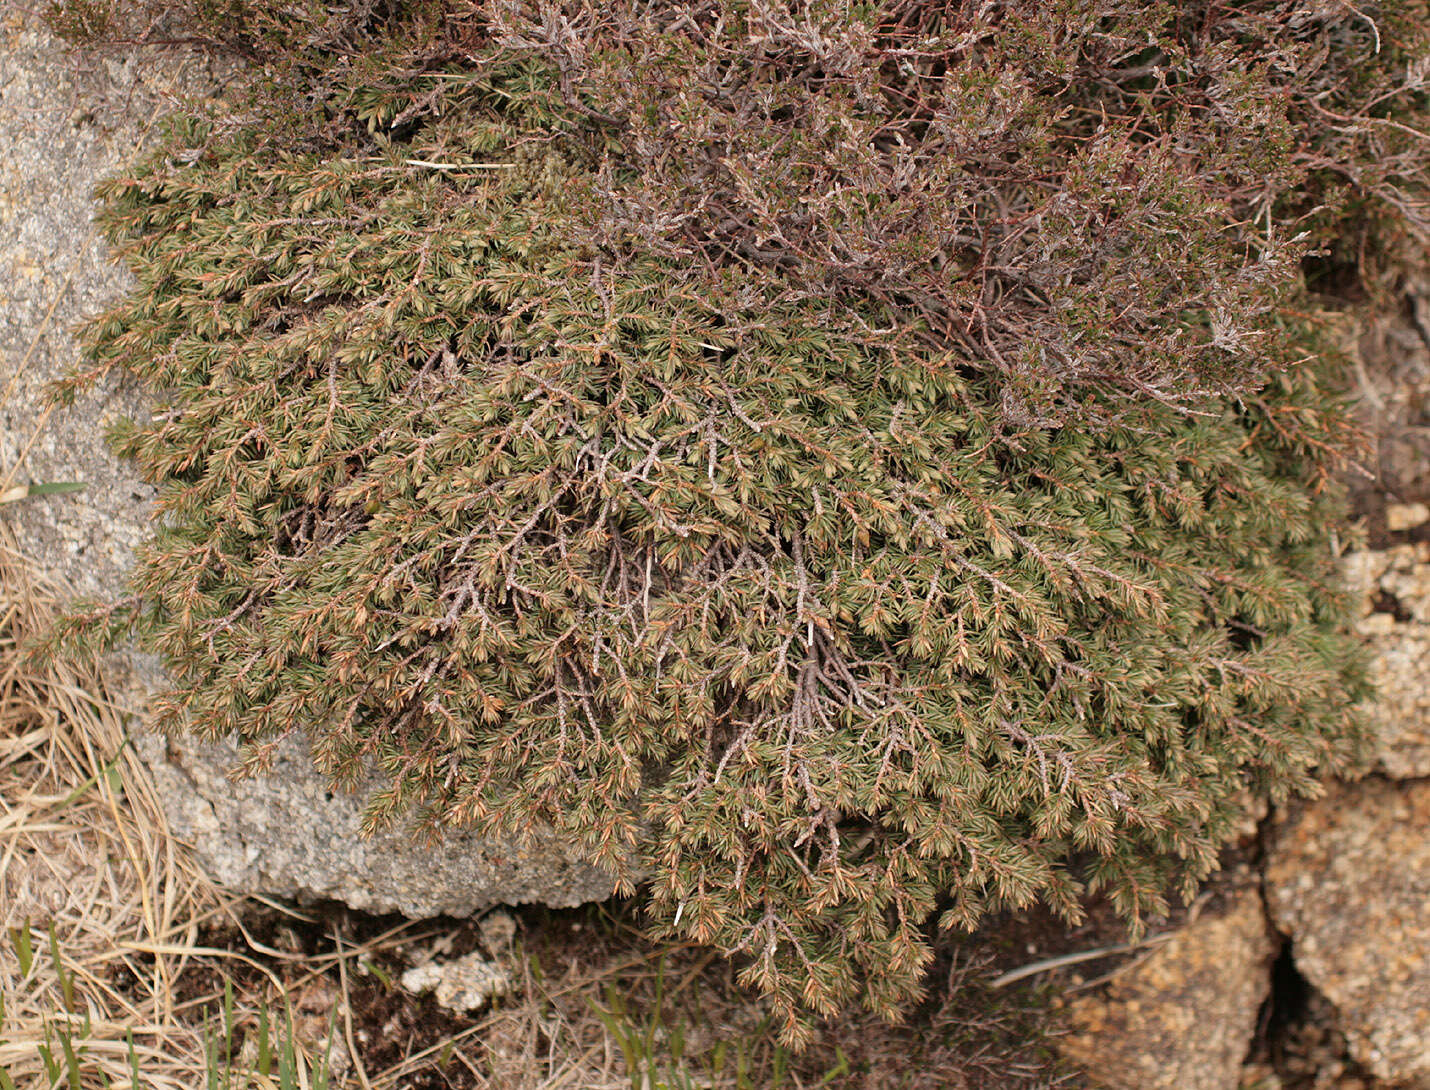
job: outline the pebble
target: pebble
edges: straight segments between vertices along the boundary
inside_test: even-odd
[[[484,1008],[491,998],[507,994],[512,988],[511,976],[505,968],[475,952],[444,963],[435,961],[409,969],[402,974],[400,981],[405,990],[418,994],[431,992],[439,1005],[455,1013],[471,1014]]]
[[[1400,532],[1413,529],[1430,521],[1430,506],[1421,502],[1388,505],[1386,509],[1386,519],[1387,529],[1392,532]]]

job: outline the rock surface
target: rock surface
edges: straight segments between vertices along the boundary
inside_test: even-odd
[[[1396,272],[1382,281],[1395,292],[1373,307],[1338,307],[1322,312],[1350,364],[1349,377],[1355,396],[1353,411],[1371,444],[1358,469],[1347,475],[1354,515],[1364,520],[1377,548],[1393,543],[1389,536],[1418,528],[1422,508],[1430,509],[1430,430],[1426,426],[1430,404],[1430,270],[1423,247],[1408,235],[1401,243],[1389,237],[1382,240],[1390,249],[1386,268],[1393,266]]]
[[[1392,778],[1430,777],[1430,616],[1430,542],[1397,546],[1383,551],[1362,551],[1347,555],[1343,567],[1351,590],[1359,596],[1358,629],[1372,648],[1372,677],[1379,695],[1369,710],[1381,734],[1380,768]]]
[[[77,362],[71,328],[118,297],[126,282],[124,271],[107,260],[105,247],[90,221],[92,188],[100,178],[118,169],[145,139],[152,116],[165,100],[216,84],[219,74],[196,56],[172,54],[150,65],[135,57],[80,60],[61,51],[32,15],[0,14],[0,354],[5,362],[0,414],[0,473],[15,471],[16,482],[81,481],[85,490],[74,494],[30,499],[5,510],[23,548],[75,593],[93,597],[115,589],[142,534],[151,489],[106,451],[103,432],[109,421],[144,411],[142,394],[130,384],[107,384],[66,412],[48,413],[45,388]]]
[[[1430,506],[1420,501],[1407,504],[1387,504],[1385,515],[1387,531],[1392,533],[1408,531],[1430,522]]]
[[[528,847],[452,832],[433,845],[396,831],[365,838],[359,834],[365,792],[335,794],[315,771],[301,739],[291,738],[281,746],[271,773],[234,782],[226,774],[239,758],[235,746],[162,738],[150,734],[138,741],[164,797],[171,826],[179,837],[193,844],[211,875],[226,886],[308,901],[334,899],[360,910],[377,913],[398,912],[408,916],[467,915],[496,904],[542,903],[565,908],[611,895],[612,879],[550,840]]]
[[[128,283],[125,271],[111,262],[91,220],[91,192],[99,179],[122,169],[144,145],[155,117],[176,98],[215,93],[225,82],[224,64],[194,52],[151,50],[139,55],[80,58],[62,49],[35,17],[0,4],[0,351],[6,364],[0,383],[0,477],[16,466],[16,482],[79,481],[82,493],[32,498],[3,508],[25,552],[63,588],[83,596],[116,596],[145,528],[153,491],[110,454],[103,441],[106,424],[148,411],[142,391],[124,383],[107,385],[66,411],[48,412],[45,386],[75,365],[78,355],[71,328],[119,298]],[[296,740],[285,749],[273,774],[234,784],[226,778],[235,750],[186,739],[140,738],[178,834],[193,841],[201,859],[217,878],[239,890],[308,898],[336,898],[362,909],[423,915],[467,913],[495,903],[539,901],[562,907],[610,895],[611,879],[551,844],[529,851],[468,836],[453,836],[435,848],[398,834],[365,840],[359,835],[360,798],[329,794]],[[159,675],[143,656],[121,656],[114,669],[127,673],[136,708]]]
[[[1270,991],[1270,967],[1277,951],[1258,890],[1248,879],[1227,893],[1222,907],[1205,911],[1169,940],[1115,976],[1101,991],[1075,998],[1066,1008],[1071,1031],[1059,1044],[1065,1057],[1084,1072],[1090,1085],[1108,1090],[1236,1090],[1262,1002]]]
[[[1353,1056],[1376,1076],[1416,1087],[1430,1087],[1430,881],[1430,783],[1394,783],[1371,778],[1356,785],[1334,785],[1323,799],[1301,806],[1279,827],[1265,873],[1268,907],[1279,930],[1291,936],[1296,965],[1305,978],[1334,1004]]]

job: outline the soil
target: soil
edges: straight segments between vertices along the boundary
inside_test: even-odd
[[[809,1050],[795,1055],[779,1048],[761,1006],[737,983],[732,965],[699,947],[660,945],[641,936],[635,903],[618,901],[566,911],[529,907],[506,910],[516,923],[511,950],[484,947],[481,920],[441,918],[419,922],[356,913],[336,903],[305,907],[296,914],[256,903],[246,907],[240,925],[212,930],[198,944],[244,951],[284,978],[299,1034],[322,1049],[331,1024],[336,1051],[344,1051],[344,1010],[333,971],[315,975],[312,967],[333,955],[338,940],[352,952],[347,1005],[359,1059],[366,1072],[385,1071],[429,1049],[439,1054],[416,1067],[400,1084],[411,1090],[456,1090],[545,1085],[534,1077],[532,1058],[556,1053],[569,1058],[577,1041],[591,1051],[613,1048],[603,1016],[616,1011],[629,1028],[658,1031],[655,1064],[671,1071],[714,1071],[717,1047],[748,1046],[749,1087],[762,1086],[776,1071],[786,1087],[825,1086],[859,1090],[898,1086],[914,1090],[987,1090],[1077,1085],[1073,1072],[1060,1069],[1048,1041],[1057,1028],[1046,1010],[1046,981],[992,993],[989,978],[1054,948],[1057,934],[1068,944],[1090,941],[1111,918],[1110,910],[1096,914],[1101,922],[1069,932],[1042,918],[1006,919],[983,935],[941,946],[931,975],[930,996],[899,1025],[857,1013],[823,1024]],[[471,1017],[446,1012],[429,997],[411,995],[394,984],[405,968],[430,954],[450,960],[478,950],[504,962],[522,977],[512,996]],[[236,990],[263,990],[269,981],[257,967],[198,966],[184,977],[180,999],[210,1002],[228,980]],[[442,1046],[455,1037],[469,1042],[454,1062],[440,1063]],[[585,1089],[584,1081],[554,1084]]]
[[[237,923],[202,935],[198,945],[246,951],[284,978],[300,1035],[322,1047],[331,1024],[337,1050],[344,1050],[342,1008],[334,971],[315,974],[312,967],[333,956],[338,942],[351,952],[347,1000],[358,1057],[367,1072],[389,1070],[409,1057],[462,1037],[472,1043],[462,1054],[475,1071],[459,1062],[421,1064],[401,1084],[414,1090],[467,1090],[506,1085],[499,1078],[507,1070],[515,1086],[526,1057],[572,1049],[572,1036],[610,1048],[600,1012],[618,1009],[632,1026],[678,1027],[683,1039],[672,1059],[698,1072],[722,1042],[757,1041],[766,1054],[750,1057],[753,1070],[769,1072],[776,1047],[760,1006],[740,987],[730,964],[697,947],[662,947],[641,936],[635,903],[618,901],[563,911],[532,907],[507,910],[516,925],[511,950],[485,947],[481,920],[441,918],[425,921],[366,915],[332,903],[284,910],[252,902]],[[1140,955],[1120,953],[1041,973],[1006,989],[989,986],[997,975],[1067,953],[1119,945],[1129,936],[1109,903],[1093,900],[1086,921],[1071,928],[1045,910],[1003,915],[966,940],[950,939],[939,946],[928,998],[899,1025],[856,1014],[824,1024],[808,1052],[780,1058],[792,1086],[947,1088],[977,1090],[1083,1085],[1077,1073],[1060,1066],[1050,1045],[1060,1030],[1054,996],[1091,987]],[[469,1017],[446,1012],[429,997],[410,995],[393,984],[406,968],[430,954],[451,960],[475,951],[520,967],[526,979],[492,1010]],[[181,981],[180,1000],[211,1001],[228,979],[237,990],[262,991],[269,983],[263,971],[240,963],[196,967]],[[1266,1049],[1291,1056],[1305,1032],[1286,1010],[1266,1015]],[[1253,836],[1226,853],[1224,875],[1256,859],[1258,843]],[[1148,928],[1153,934],[1179,926],[1189,910],[1180,905]],[[1215,911],[1222,881],[1213,878],[1198,907]]]

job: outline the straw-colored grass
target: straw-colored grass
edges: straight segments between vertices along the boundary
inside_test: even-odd
[[[65,1038],[79,1051],[85,1086],[126,1085],[137,1061],[151,1086],[190,1090],[202,1069],[175,1060],[202,1055],[202,1041],[174,1012],[174,983],[188,955],[150,952],[191,946],[200,921],[220,906],[215,892],[167,835],[161,809],[126,740],[125,717],[95,673],[61,660],[38,670],[27,665],[18,645],[48,622],[54,599],[17,552],[8,529],[0,528],[0,836],[0,926],[7,949],[0,956],[0,991],[5,1011],[0,1037],[0,1065],[19,1086],[49,1086],[44,1051],[63,1054]]]
[[[19,651],[21,643],[48,623],[54,599],[18,553],[8,529],[0,528],[0,848],[0,993],[5,1009],[0,1035],[0,1066],[19,1087],[51,1085],[45,1054],[81,1071],[82,1087],[124,1086],[139,1066],[147,1086],[190,1090],[202,1081],[203,1038],[175,1012],[174,984],[184,967],[201,921],[220,907],[218,895],[167,835],[160,805],[126,740],[125,717],[95,672],[62,660],[36,670]]]
[[[235,902],[210,883],[169,833],[149,777],[127,739],[126,715],[96,668],[61,660],[37,667],[20,648],[50,622],[56,597],[19,553],[9,529],[0,523],[0,1088],[195,1090],[248,1058],[222,1056],[225,1031],[232,1037],[246,1022],[266,1028],[267,1063],[254,1054],[247,1075],[252,1086],[309,1085],[309,1069],[283,1035],[288,1023],[231,1002],[224,1012],[221,992],[180,997],[178,982],[195,964],[248,956],[232,951],[206,951],[198,945],[202,928],[234,912]]]

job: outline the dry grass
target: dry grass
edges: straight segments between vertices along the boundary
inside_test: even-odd
[[[0,528],[0,839],[0,920],[7,948],[0,958],[0,991],[6,1015],[0,1037],[0,1065],[20,1087],[50,1086],[44,1051],[63,1056],[66,1037],[77,1051],[86,1087],[130,1084],[136,1062],[150,1086],[188,1089],[202,1083],[203,1039],[195,1027],[176,1015],[175,983],[185,970],[202,923],[223,909],[223,900],[167,835],[162,810],[126,738],[125,717],[96,673],[62,661],[40,670],[28,669],[17,645],[48,623],[54,598],[20,557],[8,530]]]

